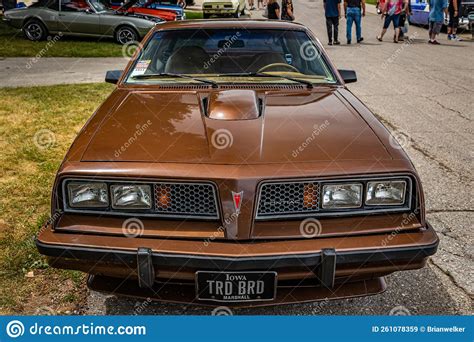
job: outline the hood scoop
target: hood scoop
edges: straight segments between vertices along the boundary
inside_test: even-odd
[[[257,95],[255,91],[251,90],[223,90],[221,91],[211,92],[208,97],[203,99],[203,106],[208,118],[218,120],[250,120],[259,118],[261,116],[263,108],[263,101]]]

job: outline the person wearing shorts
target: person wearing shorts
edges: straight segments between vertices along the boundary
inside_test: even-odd
[[[411,5],[411,1],[407,1],[407,4],[406,11],[402,11],[400,15],[399,23],[398,28],[399,26],[399,37],[398,41],[403,41],[408,35],[404,36],[409,32],[405,31],[406,30],[405,25],[408,20],[409,17],[412,13]]]
[[[388,0],[385,4],[382,14],[382,19],[384,22],[382,30],[380,34],[377,38],[380,41],[382,41],[384,35],[389,27],[392,22],[393,24],[395,34],[393,42],[398,44],[399,32],[400,34],[399,22],[401,13],[406,11],[407,0]]]
[[[440,45],[436,38],[440,32],[444,21],[444,14],[448,14],[448,5],[447,0],[431,0],[430,4],[429,23],[429,44]]]
[[[449,17],[449,21],[447,30],[448,36],[448,40],[450,40],[461,41],[462,39],[457,36],[457,30],[459,23],[459,12],[461,8],[461,0],[450,0],[449,3],[448,9]]]

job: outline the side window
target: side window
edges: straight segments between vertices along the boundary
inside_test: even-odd
[[[82,12],[90,8],[86,1],[82,0],[62,0],[61,3],[61,11],[70,12]]]
[[[52,1],[48,1],[46,7],[52,10],[58,11],[59,9],[59,0],[54,0]]]

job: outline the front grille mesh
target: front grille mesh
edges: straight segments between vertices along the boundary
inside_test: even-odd
[[[261,186],[257,213],[257,218],[265,218],[272,217],[310,214],[318,211],[319,205],[319,184],[315,182],[288,182],[266,183]]]
[[[204,183],[156,183],[154,187],[155,197],[155,208],[156,212],[177,217],[191,217],[218,218],[218,214],[216,197],[216,193],[213,185]]]

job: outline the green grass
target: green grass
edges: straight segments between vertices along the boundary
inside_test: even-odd
[[[203,15],[202,11],[197,11],[185,10],[186,15],[186,19],[190,20],[195,19],[203,19]]]
[[[84,276],[76,272],[55,270],[48,267],[44,259],[37,251],[34,244],[34,237],[41,225],[49,218],[50,208],[50,193],[54,178],[62,159],[77,133],[93,112],[112,90],[113,86],[105,84],[66,85],[28,88],[1,89],[0,106],[0,300],[0,314],[11,313],[35,313],[30,308],[39,305],[36,301],[44,299],[55,303],[54,311],[62,305],[70,306],[82,298],[79,294],[84,288]],[[42,140],[34,139],[38,132],[47,132]],[[24,277],[29,274],[32,270],[35,277]],[[56,302],[50,298],[63,298]]]
[[[111,39],[103,39],[61,36],[57,41],[49,41],[33,42],[26,39],[23,35],[21,31],[13,28],[1,21],[2,17],[0,15],[0,57],[33,57],[37,56],[44,57],[118,57],[122,56],[122,47]]]
[[[369,4],[376,5],[377,1],[378,0],[366,0],[366,3]]]

